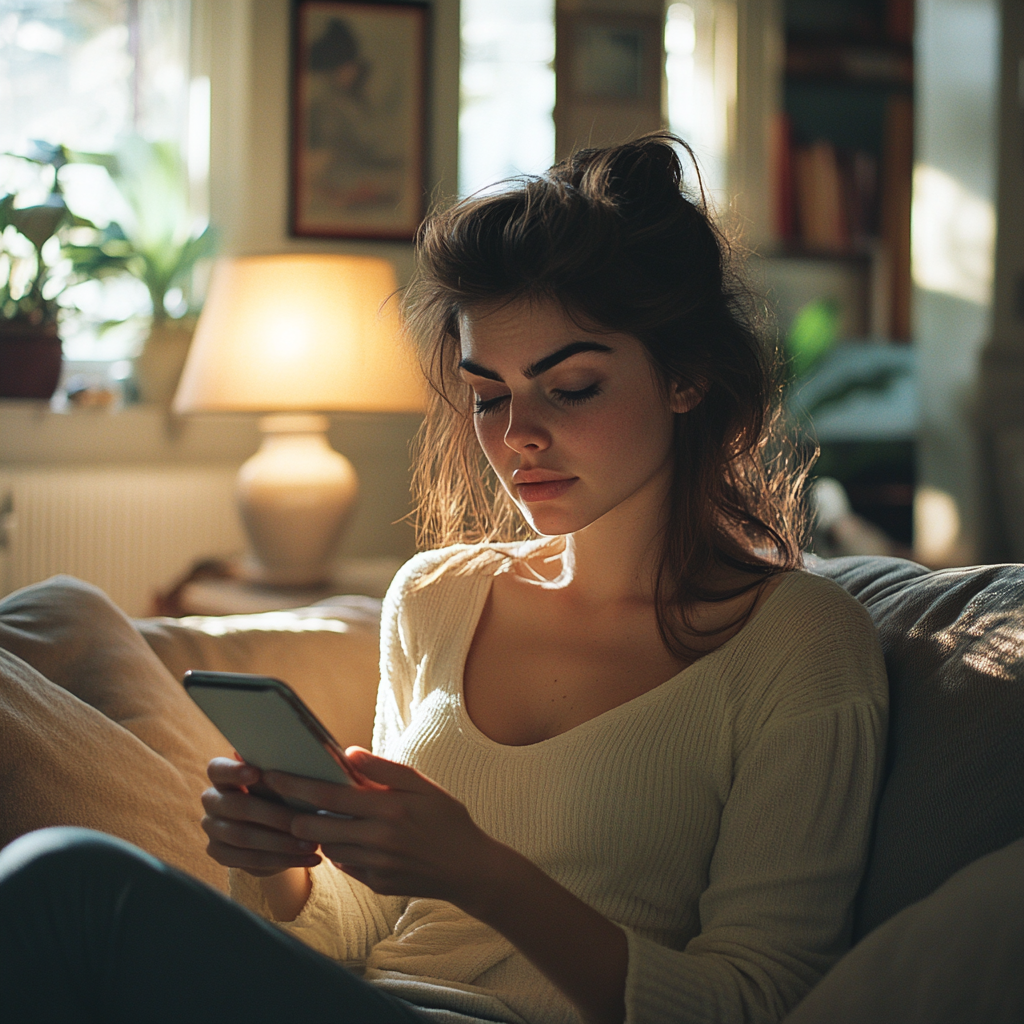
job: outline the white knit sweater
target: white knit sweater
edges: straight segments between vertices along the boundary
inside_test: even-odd
[[[399,573],[384,603],[374,751],[414,766],[461,800],[484,831],[521,852],[568,889],[620,926],[628,936],[627,1022],[766,1022],[780,1020],[848,946],[851,903],[865,860],[871,813],[881,770],[886,716],[886,681],[879,643],[865,610],[835,583],[800,571],[785,576],[754,618],[730,641],[653,690],[551,739],[527,746],[505,746],[488,739],[468,718],[461,692],[464,663],[493,578],[508,559],[498,550],[462,546],[418,555]],[[305,908],[286,930],[442,1021],[488,1020],[556,1024],[579,1021],[574,1008],[509,942],[486,926],[441,900],[378,896],[325,861],[313,871],[313,890]],[[258,882],[233,871],[233,894],[269,918]]]

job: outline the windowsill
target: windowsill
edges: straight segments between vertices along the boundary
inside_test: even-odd
[[[256,451],[260,440],[256,414],[212,414],[178,417],[156,406],[134,405],[115,410],[74,409],[67,412],[54,412],[46,402],[2,399],[0,403],[0,466],[178,464],[241,463]],[[394,457],[391,448],[406,447],[421,418],[414,414],[332,414],[329,435],[332,444],[355,460],[360,455]]]
[[[139,405],[113,410],[74,409],[66,412],[55,412],[43,401],[0,400],[0,465],[107,464],[239,462],[255,452],[259,439],[255,416],[215,416],[177,417],[158,407]]]

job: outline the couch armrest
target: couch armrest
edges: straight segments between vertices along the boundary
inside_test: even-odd
[[[352,744],[370,747],[379,669],[378,637],[380,602],[370,598],[347,596],[305,608],[249,615],[199,616],[135,620],[134,624],[169,671],[179,680],[187,669],[257,673],[273,676],[287,682],[319,717],[343,747]]]

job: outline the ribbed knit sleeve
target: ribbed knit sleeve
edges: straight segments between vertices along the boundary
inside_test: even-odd
[[[233,868],[229,874],[230,895],[237,901],[326,956],[351,964],[363,963],[375,945],[391,932],[406,903],[405,898],[380,896],[325,860],[311,871],[312,891],[299,916],[292,922],[280,922],[274,918],[266,901],[260,879]]]
[[[853,900],[866,860],[871,816],[881,774],[886,724],[884,669],[871,625],[850,600],[832,597],[808,624],[809,637],[803,651],[794,653],[783,684],[774,688],[785,696],[764,724],[738,724],[734,743],[748,727],[756,731],[736,758],[732,785],[724,807],[705,890],[698,901],[701,933],[677,951],[628,929],[629,961],[626,1002],[628,1024],[671,1022],[691,1024],[767,1024],[783,1018],[848,948]]]

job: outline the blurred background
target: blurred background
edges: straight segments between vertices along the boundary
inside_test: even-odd
[[[579,145],[604,145],[667,126],[692,144],[707,199],[748,257],[748,275],[763,304],[769,330],[788,357],[790,414],[810,445],[819,445],[815,550],[823,554],[895,552],[937,567],[1024,558],[1024,7],[1015,0],[461,0],[427,2],[424,187],[427,203],[478,191],[512,175],[538,173]],[[285,0],[0,0],[0,225],[0,320],[52,320],[64,353],[59,385],[50,401],[0,397],[0,593],[56,571],[73,571],[106,587],[128,610],[140,614],[200,560],[237,551],[242,542],[232,497],[234,473],[260,441],[253,414],[174,416],[167,410],[181,361],[165,370],[157,353],[187,350],[215,257],[322,252],[384,256],[406,280],[414,257],[408,240],[295,237],[289,227],[293,19],[298,5]],[[339,559],[401,559],[409,554],[407,445],[419,421],[413,413],[336,413],[329,434],[349,455],[364,481],[360,504],[339,551]]]

